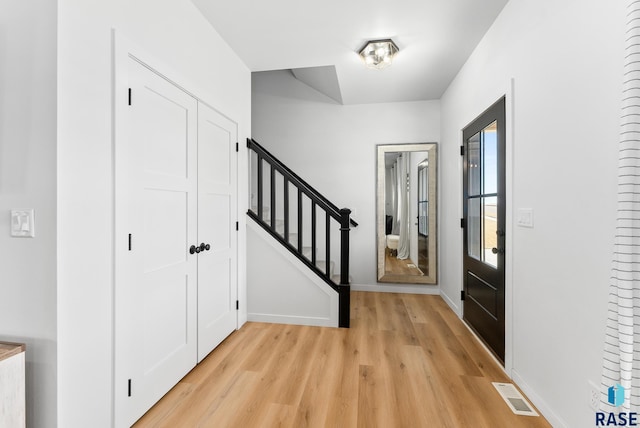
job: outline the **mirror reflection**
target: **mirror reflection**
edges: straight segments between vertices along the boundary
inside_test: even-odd
[[[435,143],[418,144],[381,145],[377,146],[378,154],[377,208],[378,228],[378,281],[382,282],[435,284],[437,280],[436,263],[437,259],[436,248],[436,178],[437,156]]]

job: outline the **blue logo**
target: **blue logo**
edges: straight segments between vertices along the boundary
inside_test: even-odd
[[[607,413],[603,412],[596,412],[596,427],[603,426],[638,426],[638,412],[623,412],[617,413],[611,412]],[[625,388],[617,382],[616,385],[612,386],[608,389],[607,399],[608,403],[616,407],[621,406],[625,401]]]
[[[618,383],[614,386],[611,386],[608,390],[608,403],[617,407],[621,406],[624,402],[625,398],[625,388]]]

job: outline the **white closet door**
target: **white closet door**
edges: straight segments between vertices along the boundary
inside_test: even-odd
[[[237,140],[237,129],[235,124],[205,105],[199,102],[198,141],[198,242],[209,246],[209,250],[205,250],[198,255],[198,362],[205,357],[237,327],[236,301],[237,297],[237,235],[236,231],[237,167],[237,154],[235,148]]]
[[[197,255],[189,255],[189,247],[197,242],[197,101],[185,92],[130,58],[128,71],[131,90],[131,102],[126,115],[128,130],[126,144],[116,143],[116,366],[116,403],[117,423],[129,426],[141,416],[191,369],[197,364]],[[131,233],[131,250],[123,250],[124,236]],[[130,386],[122,384],[131,379]]]

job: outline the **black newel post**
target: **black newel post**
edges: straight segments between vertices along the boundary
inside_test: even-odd
[[[341,233],[340,254],[340,273],[339,296],[339,327],[343,327],[348,328],[350,323],[350,300],[349,265],[349,244],[350,216],[351,210],[342,208],[340,211],[340,229]]]

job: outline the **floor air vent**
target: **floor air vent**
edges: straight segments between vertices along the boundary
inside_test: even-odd
[[[533,416],[540,416],[525,399],[513,384],[507,383],[494,382],[492,383],[507,405],[516,415]]]

